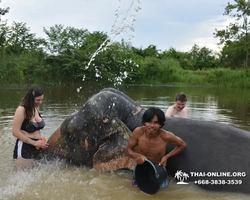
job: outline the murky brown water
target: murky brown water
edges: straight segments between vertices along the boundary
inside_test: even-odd
[[[242,200],[249,199],[249,197],[241,194],[218,193],[205,191],[193,185],[177,185],[172,181],[167,189],[162,189],[156,194],[152,196],[144,194],[138,189],[131,186],[131,172],[123,170],[114,172],[100,172],[87,168],[81,168],[69,165],[61,161],[56,161],[48,163],[43,163],[31,170],[25,171],[14,171],[12,156],[15,139],[11,133],[11,126],[14,113],[17,106],[26,91],[25,87],[24,89],[0,89],[0,142],[1,146],[0,155],[0,199],[12,200],[27,199],[75,200],[82,199],[120,200],[131,199],[141,200],[148,199],[160,200],[173,199],[198,200],[202,199]],[[175,94],[182,91],[188,94],[188,105],[190,108],[190,118],[201,120],[211,120],[232,125],[243,129],[250,130],[250,89],[214,88],[212,87],[164,86],[124,86],[119,89],[124,92],[147,108],[152,105],[160,107],[164,112],[172,104]],[[45,92],[45,98],[43,104],[40,109],[46,123],[45,127],[42,131],[42,135],[49,139],[51,135],[67,116],[80,108],[87,98],[101,89],[103,87],[95,87],[85,86],[78,94],[76,90],[77,87],[71,87],[67,88],[63,87],[52,88],[52,87],[43,88]]]

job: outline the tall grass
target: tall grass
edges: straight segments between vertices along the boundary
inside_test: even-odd
[[[140,60],[139,66],[133,73],[133,77],[130,77],[131,83],[142,84],[164,84],[187,85],[206,85],[238,87],[250,87],[250,69],[242,69],[234,70],[226,68],[222,68],[202,70],[184,70],[180,65],[179,61],[172,58],[160,59],[153,57],[147,57],[144,59]],[[59,68],[61,63],[59,63],[57,68],[54,66],[44,62],[43,58],[32,54],[6,56],[2,54],[0,64],[0,87],[7,86],[28,86],[33,84],[50,85],[69,84],[68,80],[72,80],[71,83],[74,84],[77,80],[69,74],[66,80],[64,73]]]
[[[185,70],[180,67],[180,63],[176,60],[171,58],[162,60],[155,58],[146,58],[142,64],[141,62],[140,70],[141,76],[140,83],[157,84],[165,84],[188,85],[210,85],[219,86],[242,87],[250,87],[250,69],[244,70],[246,69],[240,69],[234,70],[226,68],[222,68],[202,70],[194,70],[196,71],[189,70]]]

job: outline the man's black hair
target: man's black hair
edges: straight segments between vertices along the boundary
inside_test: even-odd
[[[166,119],[165,116],[164,112],[160,109],[155,107],[151,107],[149,108],[144,112],[142,120],[142,123],[145,124],[145,122],[150,122],[156,114],[157,118],[158,116],[158,121],[161,126],[162,127],[163,127]]]

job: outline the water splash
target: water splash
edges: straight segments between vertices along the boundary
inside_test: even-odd
[[[124,33],[125,33],[129,34],[128,41],[131,41],[134,37],[133,32],[134,34],[134,23],[136,22],[135,17],[137,13],[141,10],[141,6],[142,0],[119,0],[120,4],[115,12],[115,21],[112,27],[107,39],[105,40],[91,57],[90,60],[85,68],[86,69],[88,69],[93,61],[94,61],[96,56],[103,51],[105,51],[109,45],[110,45],[115,41],[118,36]],[[121,82],[123,78],[127,76],[127,72],[121,76],[116,78],[117,82]],[[101,77],[100,73],[93,63],[93,67],[94,67],[96,72],[95,77]],[[82,87],[78,87],[80,88],[77,88],[77,92],[79,93]],[[86,76],[84,75],[81,81],[85,81]]]
[[[136,13],[140,10],[141,10],[140,3],[141,5],[141,0],[133,0],[127,1],[129,0],[119,0],[120,4],[118,8],[115,12],[115,14],[116,18],[109,35],[108,36],[108,37],[100,46],[92,56],[88,64],[84,69],[88,69],[91,63],[99,53],[105,50],[108,46],[114,42],[117,37],[118,36],[123,33],[131,33],[129,36],[129,42],[133,38],[134,38],[133,34],[134,30],[133,25],[134,27],[134,22],[136,22],[135,17]],[[126,10],[124,12],[123,8],[124,9]]]

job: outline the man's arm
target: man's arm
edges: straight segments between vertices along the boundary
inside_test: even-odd
[[[180,137],[176,136],[172,133],[171,132],[167,132],[167,134],[164,134],[163,139],[169,144],[176,146],[173,150],[166,155],[162,157],[162,159],[160,163],[158,164],[161,165],[162,165],[166,166],[168,158],[169,158],[178,154],[184,150],[187,146],[187,145]]]
[[[130,139],[128,144],[126,148],[126,155],[136,160],[137,163],[140,164],[144,163],[144,160],[147,159],[145,156],[139,153],[137,153],[134,151],[134,147],[137,146],[138,142],[138,138],[140,137],[141,133],[141,127],[139,127],[135,129],[132,134],[131,139]]]

